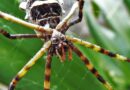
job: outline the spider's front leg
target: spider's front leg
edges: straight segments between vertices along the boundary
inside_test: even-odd
[[[10,84],[9,89],[10,90],[15,90],[13,89],[17,86],[16,85],[20,79],[24,76],[25,76],[25,75],[28,71],[36,62],[39,58],[43,56],[43,53],[44,55],[49,48],[51,44],[51,41],[49,41],[44,44],[44,45],[32,59],[24,66],[21,70],[14,78]]]
[[[70,11],[66,17],[57,25],[56,29],[59,30],[64,27],[65,27],[65,30],[61,32],[66,32],[66,29],[67,31],[69,27],[80,22],[81,22],[83,16],[83,12],[84,0],[77,0],[73,5]],[[77,19],[71,22],[69,22],[69,21],[77,9],[78,8],[79,8],[78,17]]]
[[[83,12],[84,0],[77,0],[79,3],[79,7],[78,18],[77,19],[73,21],[68,24],[68,28],[73,25],[78,23],[82,21],[83,16]]]
[[[2,29],[0,29],[0,34],[1,34],[10,39],[17,39],[30,38],[44,38],[46,37],[42,34],[11,34],[6,31]]]
[[[30,23],[20,19],[8,14],[1,11],[0,12],[0,18],[2,18],[6,20],[14,22],[27,27],[40,32],[52,33],[52,29],[50,28],[45,28],[42,26],[41,26],[34,24]]]
[[[109,83],[102,77],[94,67],[89,61],[82,53],[80,50],[73,45],[70,45],[72,49],[80,58],[84,63],[88,69],[88,70],[92,72],[92,73],[104,86],[109,90],[113,90],[113,89]]]

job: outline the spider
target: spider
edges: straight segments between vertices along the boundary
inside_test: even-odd
[[[8,90],[14,90],[18,82],[19,81],[25,76],[28,71],[37,61],[40,57],[42,57],[47,51],[47,55],[45,69],[44,89],[45,90],[50,90],[50,84],[51,66],[52,58],[55,54],[56,55],[60,58],[61,62],[64,62],[66,58],[66,52],[68,52],[69,61],[70,60],[72,60],[72,52],[76,53],[84,63],[88,69],[108,90],[113,90],[112,86],[102,77],[90,62],[86,57],[73,43],[77,43],[91,49],[95,51],[106,55],[112,58],[115,58],[122,61],[130,62],[130,59],[124,56],[110,52],[109,50],[104,49],[99,46],[86,41],[84,41],[80,39],[66,35],[66,31],[72,26],[82,21],[83,13],[84,0],[75,0],[75,1],[70,11],[67,15],[66,17],[61,20],[62,14],[64,13],[63,4],[63,0],[25,0],[20,4],[20,8],[22,8],[26,13],[25,20],[26,18],[29,22],[24,21],[6,13],[0,11],[0,18],[6,19],[6,20],[14,22],[30,28],[34,30],[37,33],[35,34],[11,34],[6,31],[2,29],[0,29],[0,34],[1,34],[10,39],[33,38],[38,38],[45,42],[43,46],[34,56],[18,73],[13,79],[10,84]],[[78,18],[76,20],[72,21],[70,20],[77,8],[79,9],[78,16]]]

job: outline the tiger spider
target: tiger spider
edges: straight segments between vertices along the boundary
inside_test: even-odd
[[[26,11],[26,18],[30,23],[24,21],[15,17],[0,11],[0,18],[4,18],[4,19],[18,23],[35,30],[36,32],[36,34],[10,34],[4,30],[1,29],[0,32],[2,34],[6,37],[10,39],[32,38],[37,38],[41,39],[45,41],[45,43],[43,46],[36,54],[22,69],[13,79],[11,83],[10,82],[9,90],[14,90],[15,87],[18,82],[27,72],[36,62],[40,57],[42,57],[47,51],[47,57],[45,69],[44,89],[45,90],[50,90],[50,84],[51,66],[52,56],[55,55],[57,55],[63,63],[65,61],[66,57],[66,52],[70,53],[68,54],[69,60],[72,60],[72,52],[75,52],[85,64],[86,66],[99,81],[109,90],[113,90],[113,89],[109,83],[103,79],[103,78],[89,61],[82,53],[79,49],[74,46],[73,43],[77,43],[82,45],[95,51],[109,56],[113,58],[120,59],[118,60],[130,62],[130,58],[129,60],[128,58],[118,54],[115,54],[98,46],[94,44],[92,44],[86,41],[81,40],[77,38],[73,38],[69,36],[65,35],[65,34],[69,27],[70,27],[80,22],[82,19],[83,12],[82,11],[84,3],[84,0],[77,0],[73,5],[68,15],[62,20],[60,20],[60,16],[61,17],[64,10],[62,9],[63,1],[61,0],[45,0],[47,1],[41,0],[42,1],[36,0],[27,0],[23,2],[20,5],[21,8]],[[76,10],[78,8],[79,8],[78,19],[75,20],[70,22],[70,20],[73,14]]]

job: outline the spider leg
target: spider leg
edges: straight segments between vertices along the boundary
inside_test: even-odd
[[[6,20],[14,22],[20,24],[29,28],[34,29],[38,31],[43,32],[52,33],[52,29],[50,28],[45,28],[41,26],[34,24],[30,23],[20,19],[8,14],[1,11],[0,12],[0,18],[4,18]]]
[[[39,58],[43,56],[43,53],[44,55],[50,46],[51,45],[51,41],[47,41],[49,42],[46,42],[42,48],[37,52],[39,53],[35,53],[37,54],[24,66],[21,70],[14,78],[10,84],[9,89],[10,90],[14,90],[14,88],[15,88],[17,83],[19,83],[17,82],[21,80],[20,79],[29,71],[27,70],[31,70],[30,69],[36,62]]]
[[[56,49],[56,53],[58,56],[61,62],[64,62],[66,57],[65,55],[65,51],[64,51],[63,47],[58,47],[62,50],[61,51],[60,53],[58,49]]]
[[[56,53],[61,61],[62,63],[62,58],[58,50],[56,48]]]
[[[73,38],[68,36],[66,36],[67,39],[75,43],[81,44],[82,45],[95,51],[106,55],[110,57],[115,58],[122,61],[130,62],[130,59],[126,57],[119,54],[114,54],[116,53],[110,52],[110,51],[105,49],[101,47],[86,41],[81,40],[77,38]]]
[[[47,56],[47,58],[45,68],[45,73],[44,86],[44,90],[50,90],[50,81],[51,69],[52,55],[49,53]]]
[[[65,45],[68,49],[68,58],[71,62],[72,58],[72,49],[68,44],[64,43],[62,44]]]
[[[66,17],[56,26],[56,30],[59,30],[65,26],[71,18],[78,7],[78,1],[76,1],[73,5],[70,11]]]
[[[63,27],[64,27],[66,28],[62,31],[63,33],[67,31],[65,30],[68,30],[69,27],[80,22],[81,22],[83,15],[83,10],[82,12],[84,4],[84,0],[76,0],[78,1],[74,3],[72,7],[72,8],[67,16],[57,25],[56,29],[59,30]],[[71,18],[78,7],[79,7],[79,14],[78,12],[79,16],[78,14],[78,19],[77,19],[73,21],[68,23],[68,22]]]
[[[68,58],[71,62],[72,58],[72,50],[69,46],[68,48]]]
[[[46,38],[41,34],[11,34],[4,30],[0,29],[0,34],[1,34],[10,39],[16,39],[29,38]]]
[[[110,84],[106,81],[104,79],[98,72],[94,67],[89,61],[82,53],[79,49],[74,46],[71,45],[72,50],[78,55],[85,64],[89,71],[91,71],[94,76],[105,86],[108,90],[113,90]]]
[[[64,62],[66,58],[66,52],[65,52],[63,44],[61,46],[62,55],[61,53],[62,61]]]
[[[82,21],[83,13],[84,0],[77,0],[79,3],[79,9],[78,18],[77,19],[73,21],[68,24],[68,28],[73,25],[78,23]]]

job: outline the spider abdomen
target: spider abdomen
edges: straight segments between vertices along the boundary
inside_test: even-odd
[[[58,5],[60,4],[56,2],[48,3],[47,2],[47,1],[36,1],[31,5],[30,10],[30,16],[29,20],[32,22],[42,26],[44,26],[48,25],[48,27],[53,28],[55,28],[60,21],[60,17],[62,16],[62,9],[60,5]],[[39,2],[40,4],[37,3]]]

